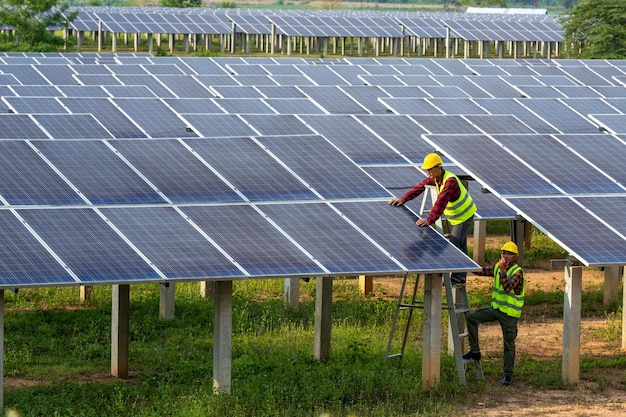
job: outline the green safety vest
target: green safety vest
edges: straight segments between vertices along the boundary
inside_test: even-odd
[[[459,198],[455,201],[449,201],[443,213],[449,223],[453,225],[462,223],[471,218],[476,213],[476,207],[471,197],[457,176],[445,170],[441,185],[438,185],[437,190],[438,194],[441,192],[447,180],[452,177],[457,181],[460,191]]]
[[[524,303],[525,289],[525,278],[523,281],[521,294],[517,295],[514,291],[507,293],[500,282],[500,267],[496,264],[494,268],[494,276],[495,280],[492,292],[492,299],[491,304],[494,309],[498,309],[511,317],[520,317]],[[519,265],[515,264],[507,270],[507,276],[510,277],[523,269]]]

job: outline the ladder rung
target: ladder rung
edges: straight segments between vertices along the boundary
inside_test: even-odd
[[[386,357],[388,358],[392,358],[402,356],[402,353],[397,353],[395,354],[391,354]]]
[[[458,334],[459,339],[461,339],[469,337],[468,333],[466,332]]]
[[[460,307],[462,308],[457,308],[454,310],[456,314],[466,313],[470,311],[471,310],[467,307]]]
[[[419,308],[423,308],[423,305],[421,304],[400,304],[399,306],[401,310],[415,309]]]

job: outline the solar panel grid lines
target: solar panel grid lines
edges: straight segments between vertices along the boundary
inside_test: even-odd
[[[16,210],[10,210],[0,209],[0,251],[3,260],[0,264],[0,286],[7,287],[23,287],[47,285],[66,285],[75,284],[77,280],[55,257],[30,230]]]
[[[532,112],[538,117],[544,120],[559,131],[557,133],[593,133],[597,131],[597,127],[587,118],[566,105],[557,99],[544,98],[546,99],[526,100],[523,99],[519,100],[521,104]]]
[[[618,193],[623,193],[626,189],[613,181],[609,174],[604,172],[601,165],[597,166],[589,163],[565,147],[551,136],[547,135],[495,135],[491,137],[512,153],[521,156],[525,162],[546,177],[553,184],[561,189],[567,195],[601,193],[605,194]]]
[[[31,116],[38,124],[41,129],[52,139],[113,139],[111,133],[106,130],[92,114],[32,114]]]
[[[153,188],[136,173],[104,141],[71,141],[56,140],[52,141],[38,141],[32,144],[58,173],[92,204],[123,204],[164,203],[165,199]]]
[[[0,140],[7,139],[20,139],[25,136],[34,139],[50,139],[48,135],[31,115],[25,114],[0,114]]]
[[[527,134],[536,133],[527,125],[518,119],[513,115],[483,115],[477,114],[479,115],[464,115],[463,118],[467,120],[482,132],[488,134],[515,134],[513,133]]]
[[[623,162],[626,155],[626,143],[622,137],[600,133],[591,135],[552,135],[554,138],[580,157],[599,169],[606,175],[622,187],[626,187],[626,173],[623,169]]]
[[[305,251],[292,237],[278,227],[262,210],[263,206],[245,205],[237,205],[228,207],[212,206],[188,206],[180,208],[214,243],[226,253],[231,253],[236,257],[232,259],[243,268],[248,275],[253,277],[280,276],[325,276],[329,274],[322,264]],[[255,233],[248,232],[255,229]]]
[[[153,268],[119,236],[93,208],[60,208],[51,210],[42,210],[24,209],[18,210],[20,215],[37,234],[78,278],[82,284],[96,283],[100,284],[111,283],[162,280],[162,276]]]
[[[396,163],[405,162],[399,152],[391,145],[370,129],[358,119],[352,116],[336,115],[332,117],[311,115],[313,116],[301,116],[301,119],[312,129],[317,133],[322,135],[353,160],[356,164]]]
[[[221,202],[242,202],[243,198],[208,166],[191,152],[184,143],[177,140],[162,139],[148,142],[140,140],[117,141],[111,146],[140,173],[147,179],[154,189],[161,193],[172,203]]]
[[[591,196],[589,197],[576,197],[575,200],[587,210],[622,237],[622,238],[626,240],[626,228],[623,221],[620,220],[621,213],[625,203],[626,203],[626,196],[612,196],[606,197],[602,196]]]
[[[324,203],[308,203],[295,206],[283,204],[264,205],[262,209],[274,222],[304,248],[332,274],[340,272],[350,275],[372,274],[399,270],[400,266],[395,261],[391,259],[341,216],[334,211],[332,207]]]
[[[435,149],[440,151],[450,160],[461,167],[476,180],[498,197],[517,195],[555,195],[564,193],[550,182],[543,174],[528,166],[521,156],[516,155],[486,135],[425,135],[421,136]]]
[[[590,114],[589,118],[597,123],[600,129],[600,130],[604,130],[614,134],[626,134],[626,115],[622,114]]]
[[[261,144],[306,184],[310,185],[311,189],[325,199],[376,198],[389,198],[389,193],[372,179],[355,163],[351,160],[334,145],[321,136],[267,136],[256,138]]]
[[[626,241],[619,235],[600,220],[593,216],[573,198],[564,197],[520,198],[508,198],[507,202],[516,208],[520,214],[537,226],[544,233],[564,248],[575,258],[587,266],[623,265],[623,254],[626,249]],[[579,237],[585,235],[585,240]],[[567,212],[567,216],[562,215]]]
[[[202,234],[182,215],[177,207],[116,207],[99,209],[103,214],[122,235],[143,254],[150,264],[154,265],[164,278],[170,279],[193,279],[213,277],[243,277],[244,273]]]
[[[318,195],[303,181],[292,173],[284,163],[276,158],[257,140],[250,138],[213,138],[211,139],[195,139],[185,142],[186,146],[216,172],[223,181],[227,183],[247,201],[257,201],[319,199]]]

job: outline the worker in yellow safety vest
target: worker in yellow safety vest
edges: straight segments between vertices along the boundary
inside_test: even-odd
[[[485,267],[476,275],[493,276],[494,282],[492,293],[491,306],[473,311],[467,315],[466,319],[470,350],[462,356],[466,360],[481,360],[481,355],[478,338],[478,327],[480,323],[499,321],[503,334],[504,356],[504,368],[502,384],[507,386],[511,385],[515,358],[515,341],[518,331],[517,325],[524,305],[525,287],[525,281],[522,268],[516,263],[519,252],[517,245],[513,242],[506,242],[501,249],[501,257],[497,264]]]
[[[425,170],[428,177],[415,186],[401,197],[389,200],[389,204],[393,206],[400,206],[422,194],[428,185],[437,187],[437,198],[428,217],[417,220],[416,225],[421,226],[427,226],[436,222],[444,214],[449,226],[449,241],[464,253],[468,254],[467,241],[467,235],[476,211],[476,207],[470,195],[457,176],[442,167],[443,161],[438,153],[430,153],[425,156],[421,168]],[[466,272],[456,272],[451,274],[451,280],[453,284],[466,284]]]

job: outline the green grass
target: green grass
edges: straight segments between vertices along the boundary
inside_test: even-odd
[[[110,337],[111,287],[95,287],[93,299],[87,306],[80,303],[77,288],[29,289],[6,293],[5,336],[5,374],[22,382],[22,387],[5,389],[5,408],[17,408],[23,416],[284,416],[446,416],[452,412],[452,404],[459,406],[468,401],[468,393],[495,389],[483,382],[464,387],[457,385],[453,359],[443,352],[441,359],[441,382],[435,389],[423,390],[421,386],[421,316],[417,316],[403,360],[383,360],[396,301],[360,296],[356,285],[336,285],[330,361],[320,362],[313,359],[314,301],[302,302],[297,312],[286,309],[282,300],[283,280],[234,281],[233,311],[232,394],[214,395],[212,386],[213,302],[200,297],[197,283],[177,284],[176,317],[172,321],[158,318],[159,285],[135,285],[131,287],[130,379],[120,380],[110,377]],[[518,376],[537,389],[561,388],[560,361],[538,361],[527,355],[520,354]],[[608,359],[582,358],[581,368],[609,366],[613,369],[626,369],[626,359],[620,356]],[[547,293],[529,297],[528,303],[562,304],[562,293]],[[607,328],[594,335],[613,343],[619,343],[613,314]],[[486,379],[497,380],[501,372],[499,360],[484,363]],[[301,293],[314,296],[315,282],[301,283]],[[602,303],[601,299],[585,296],[582,304]],[[472,293],[472,303],[485,302]]]

